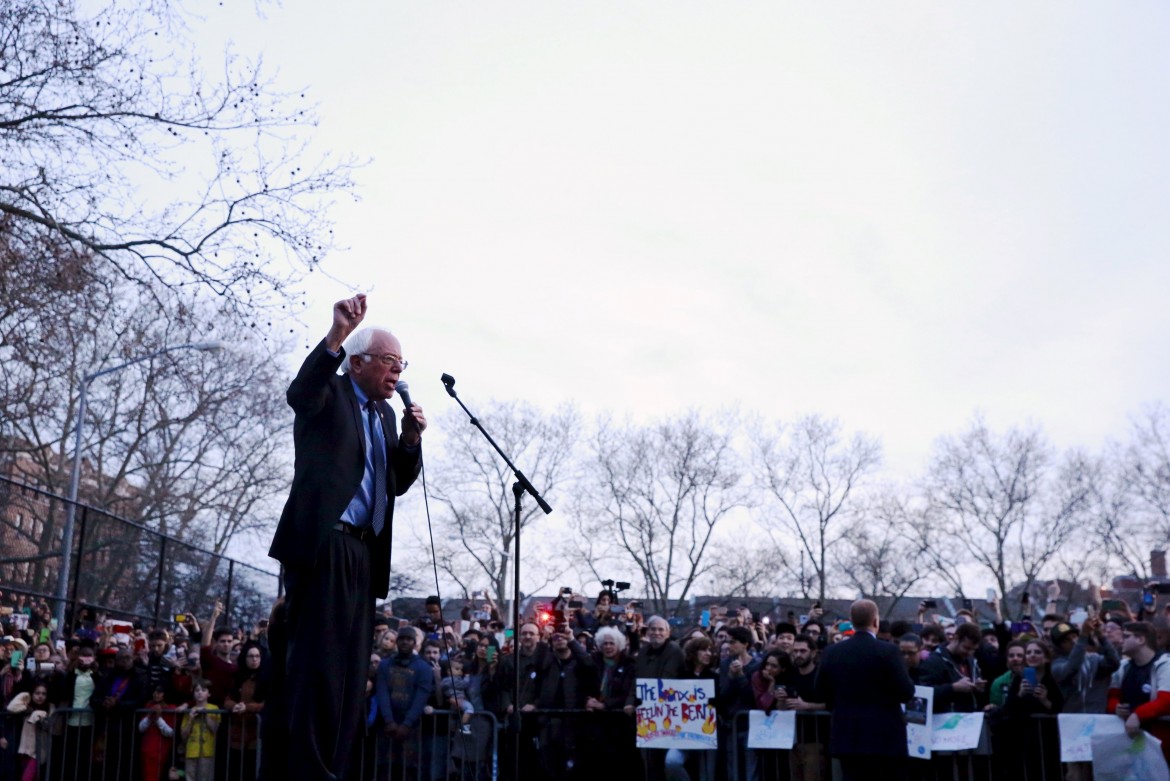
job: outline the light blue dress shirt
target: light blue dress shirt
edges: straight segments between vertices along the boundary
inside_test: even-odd
[[[341,521],[359,528],[365,528],[372,523],[371,514],[374,506],[375,478],[374,450],[371,446],[371,441],[385,452],[386,443],[381,425],[374,426],[372,432],[369,423],[369,416],[365,407],[368,402],[368,397],[352,379],[347,377],[351,383],[359,403],[365,453],[363,477],[357,491],[341,517]],[[381,412],[376,409],[376,420],[381,421]]]

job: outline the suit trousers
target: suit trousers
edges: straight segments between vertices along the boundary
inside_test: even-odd
[[[368,543],[334,529],[327,538],[311,571],[285,573],[289,630],[285,681],[289,732],[289,778],[306,781],[333,781],[344,778],[352,754],[360,741],[365,715],[365,688],[371,648],[374,604],[370,589],[371,551]]]
[[[885,781],[903,781],[906,777],[906,758],[883,755],[871,755],[857,754],[855,755],[844,755],[837,757],[840,763],[842,781],[870,781],[878,779]]]

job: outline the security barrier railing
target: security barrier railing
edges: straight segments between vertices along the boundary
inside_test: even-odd
[[[164,534],[143,525],[77,502],[69,572],[66,630],[77,629],[81,607],[154,625],[169,624],[173,616],[221,598],[225,605],[225,617],[231,626],[250,624],[257,616],[265,616],[283,589],[278,573],[232,559]],[[4,590],[40,599],[53,600],[62,563],[64,522],[70,503],[66,498],[6,477],[0,477],[0,516],[8,520],[0,526],[0,581],[5,584]]]
[[[619,711],[537,710],[522,713],[502,726],[489,711],[472,714],[465,728],[458,713],[434,710],[403,735],[388,735],[374,719],[356,750],[351,778],[360,781],[540,781],[572,777],[627,781],[649,777],[717,781],[726,767],[728,781],[832,781],[836,776],[828,752],[830,715],[826,712],[800,712],[796,718],[796,743],[792,750],[747,749],[748,713],[720,725],[718,751],[637,750],[633,717]],[[193,781],[254,781],[260,777],[261,715],[207,709],[205,719],[194,719],[190,709],[144,709],[114,714],[85,709],[57,708],[29,725],[27,713],[0,712],[0,781],[166,781],[180,777]],[[1093,776],[1087,762],[1075,767],[1061,762],[1057,716],[1032,716],[1009,720],[989,719],[990,751],[935,752],[930,760],[906,759],[906,778],[911,781],[985,781],[1016,778],[1025,781],[1089,780]],[[184,723],[216,724],[212,733],[193,726],[184,736]],[[518,773],[513,760],[516,739],[520,740]]]
[[[443,710],[436,710],[422,716],[420,723],[401,734],[390,735],[382,729],[380,721],[370,724],[363,739],[352,777],[361,781],[431,781],[441,779],[452,781],[492,781],[498,777],[497,763],[500,731],[496,718],[489,712],[478,712],[471,714],[465,729],[459,713]]]
[[[0,721],[0,733],[9,745],[0,751],[0,779],[24,781],[165,781],[178,777],[196,781],[254,781],[259,778],[259,763],[261,716],[209,708],[201,717],[187,709],[165,708],[102,713],[91,709],[56,708],[34,726],[37,765],[29,771],[29,757],[17,754],[20,736],[24,732],[28,713],[4,713]]]

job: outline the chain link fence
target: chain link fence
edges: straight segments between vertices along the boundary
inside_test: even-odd
[[[159,625],[173,621],[173,615],[206,606],[218,599],[225,603],[226,617],[232,626],[244,625],[266,615],[282,590],[278,573],[199,548],[131,521],[78,503],[75,512],[73,550],[67,596],[67,623],[76,622],[81,607]],[[0,582],[5,589],[52,601],[62,561],[62,539],[68,505],[68,499],[0,476]]]

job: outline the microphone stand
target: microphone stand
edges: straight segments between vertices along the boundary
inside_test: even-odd
[[[516,466],[457,395],[454,389],[455,377],[444,373],[441,378],[446,391],[455,400],[468,416],[471,424],[475,426],[512,471],[516,479],[512,486],[514,497],[514,594],[512,612],[514,656],[513,706],[516,728],[516,738],[514,746],[514,772],[516,778],[520,778],[520,740],[521,724],[520,697],[521,683],[519,638],[520,624],[520,566],[522,497],[525,492],[529,493],[546,514],[551,514],[552,509],[528,479]]]

